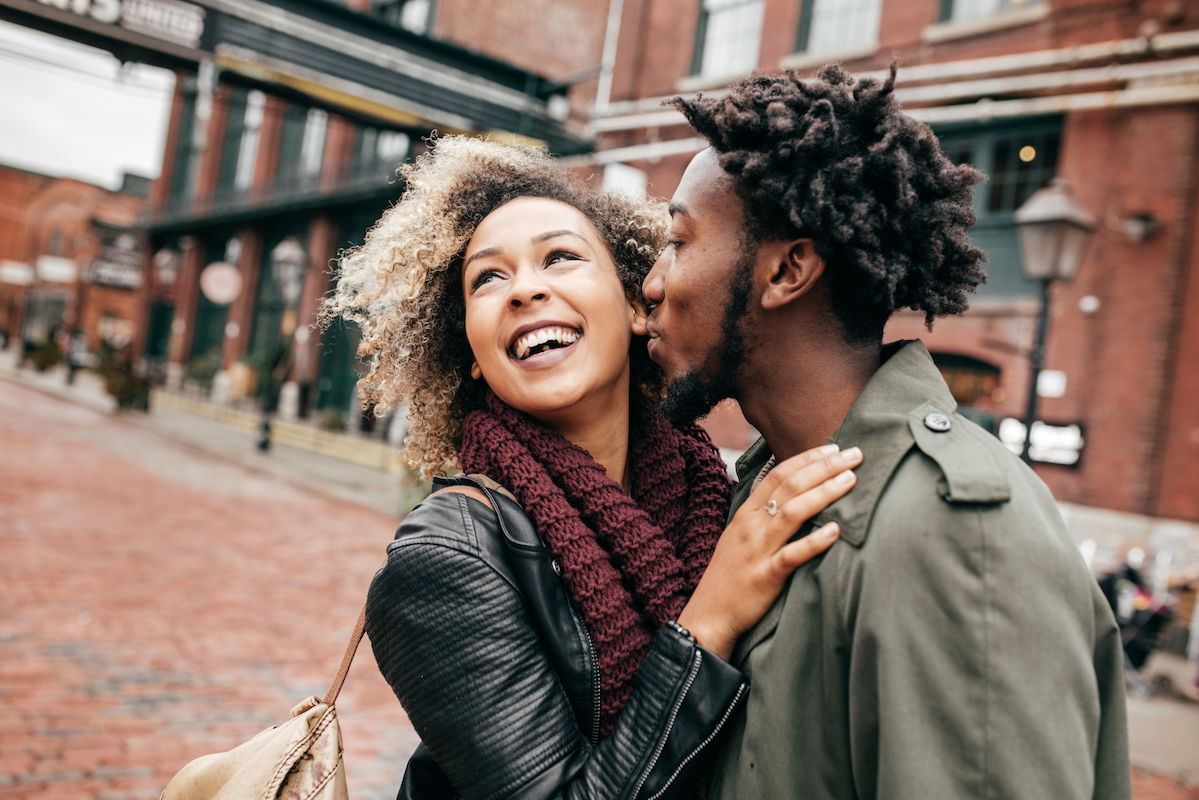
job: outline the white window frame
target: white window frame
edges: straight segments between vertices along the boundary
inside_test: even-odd
[[[765,6],[765,0],[701,0],[701,30],[697,45],[696,74],[711,77],[739,75],[748,73],[757,68]]]

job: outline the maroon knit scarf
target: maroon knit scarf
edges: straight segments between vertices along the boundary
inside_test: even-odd
[[[724,465],[706,434],[696,426],[680,432],[646,402],[635,407],[631,438],[631,495],[626,495],[589,453],[489,393],[485,408],[466,415],[460,458],[464,472],[485,474],[511,491],[532,519],[544,543],[560,563],[565,584],[594,641],[597,652],[601,695],[601,735],[607,735],[631,695],[633,678],[649,648],[654,631],[678,615],[703,574],[725,521],[729,505],[729,482]]]

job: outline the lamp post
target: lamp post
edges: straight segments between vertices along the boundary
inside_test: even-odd
[[[1056,280],[1069,280],[1075,275],[1096,224],[1094,218],[1077,203],[1066,180],[1057,178],[1032,195],[1015,213],[1015,218],[1025,276],[1041,285],[1041,298],[1035,342],[1030,354],[1030,380],[1025,419],[1025,435],[1020,458],[1031,464],[1030,451],[1033,425],[1036,419],[1038,400],[1037,386],[1042,366],[1049,319],[1051,283]]]
[[[296,328],[297,308],[307,270],[308,256],[304,248],[296,238],[290,236],[285,238],[270,251],[270,267],[275,284],[279,287],[284,304],[280,325],[281,336],[272,356],[263,366],[266,381],[262,415],[257,446],[260,451],[269,451],[271,443],[271,418],[278,400],[279,386],[290,363],[292,341]]]

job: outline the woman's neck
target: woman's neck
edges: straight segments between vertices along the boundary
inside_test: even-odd
[[[627,490],[629,485],[628,470],[630,407],[627,401],[603,414],[588,419],[567,421],[556,421],[553,427],[567,440],[589,453],[596,462],[602,466],[610,479]]]
[[[628,429],[630,416],[628,391],[620,393],[621,400],[591,407],[594,413],[558,417],[542,421],[560,433],[564,439],[588,452],[617,485],[628,491]]]

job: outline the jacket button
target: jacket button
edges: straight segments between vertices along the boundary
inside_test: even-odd
[[[938,413],[930,413],[923,418],[924,426],[932,431],[940,433],[949,431],[951,428],[951,421],[949,417],[944,414]]]
[[[561,576],[562,572],[562,568],[560,562],[556,558],[551,560],[551,567],[555,574]]]

